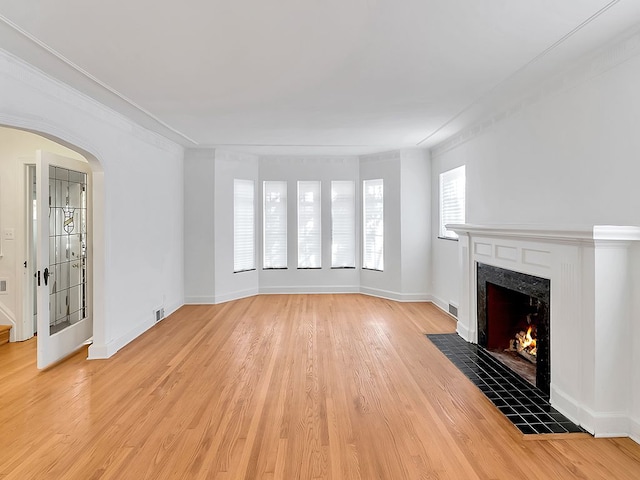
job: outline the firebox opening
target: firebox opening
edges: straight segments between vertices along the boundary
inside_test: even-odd
[[[532,384],[536,385],[537,342],[538,320],[540,305],[540,301],[534,297],[490,283],[487,283],[487,348],[494,356]]]
[[[548,396],[550,389],[550,280],[477,262],[477,299],[478,343],[497,359]]]

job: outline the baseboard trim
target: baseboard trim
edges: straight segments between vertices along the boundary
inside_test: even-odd
[[[174,313],[182,307],[186,303],[179,304],[181,303],[174,303],[173,305],[165,306],[165,318],[168,317]]]
[[[618,412],[606,412],[602,413],[596,412],[584,407],[583,411],[586,418],[584,428],[589,431],[593,430],[594,436],[599,438],[620,437],[628,437],[630,434],[630,419],[626,414]]]
[[[467,342],[473,343],[471,339],[471,333],[469,329],[465,326],[459,322],[458,321],[456,328],[456,333]]]
[[[190,296],[185,298],[185,305],[202,305],[215,304],[215,296]]]
[[[634,418],[630,418],[629,423],[629,435],[632,440],[639,444],[640,444],[640,420]]]
[[[121,349],[155,325],[155,321],[149,320],[140,323],[120,337],[107,343],[102,345],[92,344],[89,348],[88,359],[106,359],[111,357]]]
[[[152,320],[143,322],[119,338],[109,343],[100,345],[93,343],[89,346],[88,353],[88,359],[90,360],[110,358],[122,348],[135,339],[157,324],[157,323]],[[165,318],[174,313],[184,305],[182,304],[175,303],[172,305],[165,306]]]
[[[280,294],[342,294],[359,293],[359,287],[346,285],[344,286],[337,286],[333,285],[327,286],[320,286],[316,285],[314,286],[289,286],[267,287],[261,287],[259,290],[259,294],[273,295]]]
[[[366,287],[359,287],[359,293],[371,296],[402,302],[429,302],[431,298],[430,294],[422,293],[408,293],[408,294]]]
[[[569,395],[555,387],[551,387],[551,405],[572,421],[578,424],[583,428],[596,437],[602,438],[617,437],[630,437],[639,444],[640,442],[640,424],[632,419],[627,414],[620,412],[597,412],[585,406],[579,404]]]
[[[448,311],[448,303],[438,297],[431,295],[431,302],[443,311],[449,315],[451,315]]]
[[[103,344],[99,345],[92,343],[88,349],[88,355],[87,360],[94,360],[105,359],[109,358],[107,346]]]
[[[254,296],[259,294],[258,288],[249,289],[240,291],[232,292],[221,295],[216,295],[214,303],[216,304],[225,303],[230,301],[237,300]]]
[[[358,293],[401,302],[431,302],[432,298],[429,294],[423,293],[401,293],[352,285],[331,286],[315,285],[309,286],[290,286],[262,287],[258,289],[252,289],[234,292],[222,295],[210,296],[191,296],[185,297],[185,305],[210,304],[217,304],[249,297],[256,295],[299,294],[349,294]]]
[[[575,399],[551,384],[550,399],[551,405],[570,420],[576,424],[580,425],[592,434],[595,433],[584,424],[583,419],[584,416],[582,412],[583,409],[579,406]]]

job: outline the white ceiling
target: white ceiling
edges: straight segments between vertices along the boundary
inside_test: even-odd
[[[490,110],[497,99],[516,94],[563,64],[640,23],[640,0],[187,0],[179,1],[157,0],[0,0],[0,46],[152,129],[187,146],[223,146],[258,153],[306,153],[357,154],[399,148],[432,146]]]

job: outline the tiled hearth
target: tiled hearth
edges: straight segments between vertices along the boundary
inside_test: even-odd
[[[522,379],[512,371],[503,365],[481,347],[467,342],[456,334],[428,334],[427,336],[459,370],[467,376],[508,419],[524,434],[561,434],[585,432],[580,428],[555,409],[546,399],[546,394]]]

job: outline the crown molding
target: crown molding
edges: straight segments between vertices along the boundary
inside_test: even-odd
[[[519,114],[523,111],[558,94],[572,89],[606,72],[636,56],[640,55],[640,28],[635,27],[596,50],[582,57],[557,74],[538,84],[521,95],[505,107],[485,116],[433,146],[430,151],[433,159],[487,133],[506,120]]]
[[[5,17],[0,14],[0,37],[3,41],[3,47],[0,51],[12,63],[21,67],[20,80],[33,80],[33,77],[42,77],[50,84],[55,84],[58,90],[57,97],[102,120],[107,120],[115,126],[128,131],[139,138],[156,146],[167,149],[170,142],[186,147],[196,146],[197,142],[162,120],[115,89],[86,71],[46,44]],[[31,81],[29,84],[50,95],[52,90],[43,86],[43,82]],[[109,111],[111,115],[95,114],[96,105],[104,111]],[[58,75],[52,75],[49,71],[55,71]]]

